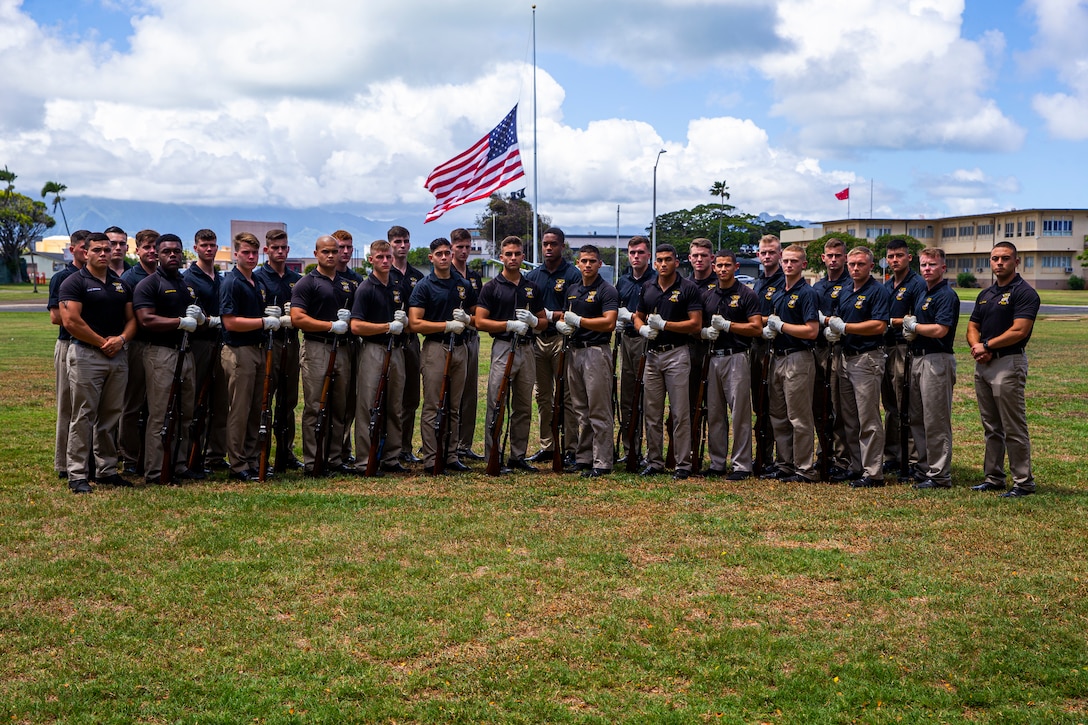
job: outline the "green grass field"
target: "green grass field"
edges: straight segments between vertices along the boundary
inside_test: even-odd
[[[981,478],[982,442],[967,355],[960,355],[955,407],[955,489],[921,493],[900,485],[874,490],[757,482],[642,480],[625,474],[597,480],[545,475],[310,480],[291,474],[262,485],[206,481],[176,489],[102,489],[89,496],[72,496],[52,473],[54,333],[43,312],[1,314],[0,395],[4,435],[0,442],[0,720],[5,722],[148,723],[382,722],[1088,723],[1088,376],[1086,319],[1040,320],[1032,341],[1029,402],[1039,494],[1015,502],[967,490]]]

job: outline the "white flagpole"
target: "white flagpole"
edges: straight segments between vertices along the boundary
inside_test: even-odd
[[[615,252],[614,263],[614,273],[613,284],[617,283],[619,276],[619,257],[620,235],[620,206],[618,203],[617,206],[616,237],[614,252]]]
[[[533,262],[539,262],[541,258],[538,248],[538,229],[539,225],[537,221],[539,210],[538,180],[537,125],[536,52],[535,15],[536,5],[532,4],[532,30],[533,40],[532,45],[533,73],[532,81],[533,107],[533,214],[532,218]]]

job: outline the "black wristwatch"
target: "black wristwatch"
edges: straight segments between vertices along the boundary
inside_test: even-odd
[[[987,352],[992,352],[988,340],[983,340],[982,344],[984,348]]]

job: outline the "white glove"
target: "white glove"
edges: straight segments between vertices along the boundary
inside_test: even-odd
[[[917,323],[918,325],[916,316],[912,316],[908,315],[903,317],[903,321],[902,325],[904,333],[916,333]]]
[[[222,325],[221,316],[210,316],[207,318],[209,327],[213,329],[220,328]]]
[[[581,326],[582,317],[570,311],[566,311],[563,316],[563,320],[566,324],[576,328]]]
[[[828,318],[821,310],[818,314],[818,320],[820,326],[825,326]]]
[[[828,342],[835,344],[841,340],[841,334],[836,333],[832,328],[828,327],[824,329],[824,335]]]
[[[193,304],[188,306],[185,312],[185,316],[195,319],[198,325],[204,324],[206,322],[207,318],[201,308],[197,305]]]
[[[396,310],[394,313],[394,321],[405,323],[407,320],[407,313],[402,310]]]
[[[769,316],[767,326],[772,329],[776,333],[782,332],[782,326],[783,324],[781,318],[777,315],[773,314]]]
[[[280,317],[283,315],[283,311],[281,307],[275,305],[271,305],[264,308],[264,317]]]
[[[553,320],[553,311],[546,308],[542,311],[544,312],[545,318],[549,323]]]
[[[337,321],[349,322],[351,318],[351,314],[350,310],[343,308],[337,310]]]
[[[556,322],[556,328],[562,335],[567,336],[573,334],[575,328],[571,325],[562,320]]]
[[[522,336],[527,334],[529,330],[529,325],[523,322],[516,320],[511,320],[506,322],[506,330]]]
[[[725,319],[724,317],[718,314],[714,314],[711,319],[711,326],[720,331],[728,331],[730,325],[730,321]]]
[[[917,338],[918,334],[915,330],[914,332],[904,332],[904,339],[909,342]]]
[[[762,333],[762,338],[769,340],[773,340],[777,336],[777,332],[775,331],[768,325],[763,328]]]
[[[639,330],[639,334],[643,337],[649,340],[653,340],[659,335],[659,331],[652,328],[647,324],[642,326]]]
[[[624,320],[617,318],[617,320],[615,328],[615,332],[618,334],[622,333],[628,323],[625,323]]]
[[[290,314],[288,313],[280,317],[280,324],[282,329],[289,329],[293,328]]]
[[[454,310],[452,316],[453,320],[462,323],[463,327],[470,324],[472,319],[471,315],[462,309],[459,308]]]
[[[833,330],[840,336],[845,333],[846,324],[840,317],[828,317],[827,322],[828,328]]]
[[[445,323],[444,333],[452,333],[459,334],[464,331],[466,325],[463,321],[455,319]],[[456,310],[454,316],[456,319]]]
[[[538,323],[538,318],[534,313],[529,310],[523,309],[516,309],[515,316],[516,320],[530,327],[535,327]]]
[[[331,332],[336,335],[342,335],[348,333],[349,326],[348,322],[343,320],[337,320],[332,323],[330,331]]]
[[[666,322],[659,314],[653,313],[648,316],[647,323],[651,328],[657,331],[661,331],[664,330]]]
[[[263,329],[275,331],[280,328],[280,316],[268,316],[263,318],[262,323]]]
[[[193,317],[188,316],[184,316],[179,319],[178,329],[179,329],[185,332],[193,332],[196,330],[198,323]]]
[[[712,326],[708,327],[702,328],[700,335],[702,339],[705,339],[713,341],[718,339],[721,333],[720,331]]]
[[[403,332],[404,328],[404,323],[395,319],[389,323],[389,334],[394,335],[399,335]]]
[[[618,320],[624,324],[628,324],[631,322],[633,315],[631,311],[625,307],[621,307],[618,312]]]

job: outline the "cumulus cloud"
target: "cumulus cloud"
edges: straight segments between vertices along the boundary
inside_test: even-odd
[[[917,186],[925,192],[932,202],[939,208],[947,208],[952,215],[967,215],[1007,209],[1008,207],[1004,200],[1020,191],[1019,181],[1013,176],[994,177],[977,168],[971,169],[957,169],[944,175],[921,175],[917,181]]]
[[[1088,125],[1084,120],[1088,113],[1088,51],[1083,40],[1088,36],[1088,5],[1079,0],[1030,0],[1027,4],[1035,14],[1037,28],[1032,51],[1024,57],[1029,65],[1055,72],[1059,81],[1068,87],[1069,92],[1039,93],[1033,97],[1033,108],[1044,120],[1050,133],[1057,138],[1069,140],[1088,140]]]

